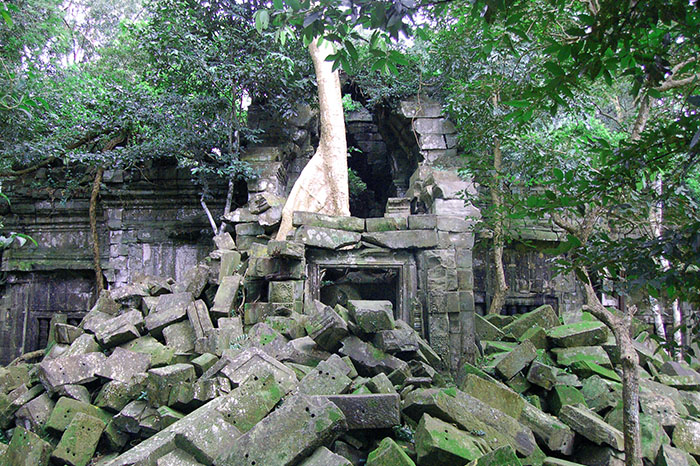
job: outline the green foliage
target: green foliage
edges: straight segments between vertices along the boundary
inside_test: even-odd
[[[342,101],[344,111],[349,112],[356,111],[362,108],[362,104],[353,100],[351,96],[347,94],[343,96]]]
[[[367,190],[367,185],[352,168],[348,168],[349,194],[353,199],[358,197]]]

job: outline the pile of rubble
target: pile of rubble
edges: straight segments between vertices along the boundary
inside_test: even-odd
[[[176,465],[350,465],[385,466],[422,465],[566,465],[564,458],[584,464],[620,464],[622,443],[619,375],[613,370],[616,349],[605,326],[592,319],[563,326],[549,305],[517,318],[494,316],[476,319],[485,354],[481,366],[467,364],[457,386],[441,371],[445,365],[427,343],[406,323],[396,319],[390,301],[347,300],[332,308],[317,301],[301,298],[297,280],[279,281],[266,292],[278,296],[259,306],[245,301],[248,268],[262,266],[253,246],[244,261],[227,233],[216,239],[220,249],[178,281],[146,277],[133,284],[104,293],[78,327],[55,321],[51,327],[51,342],[40,364],[16,364],[0,369],[0,431],[9,444],[0,443],[0,466],[67,464],[75,466]],[[697,465],[692,455],[700,455],[700,375],[691,368],[664,360],[640,343],[638,349],[644,367],[641,400],[645,459],[657,465]],[[283,272],[293,279],[303,267],[303,244],[273,241],[264,246],[277,277]]]

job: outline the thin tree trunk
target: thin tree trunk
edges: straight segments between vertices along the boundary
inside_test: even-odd
[[[91,233],[93,254],[93,266],[95,274],[96,295],[99,296],[104,289],[103,273],[101,265],[100,248],[99,237],[97,225],[97,204],[104,170],[104,166],[100,166],[97,170],[95,178],[93,183],[89,207],[89,217]]]
[[[675,355],[675,359],[679,362],[683,360],[683,343],[681,327],[682,321],[682,312],[680,304],[678,300],[674,300],[672,305],[673,317],[673,326],[674,330],[673,337],[675,344],[678,349]]]
[[[617,317],[604,307],[597,296],[586,271],[584,272],[587,282],[583,282],[586,293],[587,310],[597,318],[605,323],[613,332],[619,349],[622,369],[623,430],[625,445],[625,466],[642,466],[642,456],[639,417],[639,377],[637,368],[639,360],[629,332],[631,316],[628,311],[624,318]]]
[[[329,42],[325,41],[319,47],[318,39],[314,39],[309,46],[317,80],[321,130],[319,145],[317,151],[304,168],[292,189],[283,209],[281,224],[276,238],[283,241],[292,227],[292,218],[294,211],[307,211],[334,215],[349,216],[349,202],[347,156],[347,147],[341,89],[338,72],[332,70],[332,63],[325,60],[333,51]]]
[[[492,253],[495,270],[495,287],[493,297],[487,314],[500,314],[504,304],[508,287],[505,276],[505,272],[503,264],[504,236],[504,232],[502,212],[503,205],[502,184],[500,179],[502,166],[502,154],[499,137],[494,137],[493,162],[493,176],[490,191],[492,206],[495,212],[495,222],[493,228],[493,248]],[[492,98],[494,110],[498,108],[498,95],[494,94]]]
[[[218,230],[217,227],[216,222],[213,216],[204,199],[204,194],[202,194],[200,198],[200,204],[205,212],[212,228],[214,235],[217,235]]]

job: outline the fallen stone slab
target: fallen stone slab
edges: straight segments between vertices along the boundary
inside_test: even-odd
[[[538,349],[547,349],[549,346],[547,338],[546,331],[538,326],[534,326],[529,329],[518,338],[518,342],[522,342],[528,340]]]
[[[319,447],[328,444],[347,428],[344,415],[336,405],[319,397],[310,397],[303,395],[296,395],[287,399],[282,406],[266,417],[251,430],[236,440],[228,451],[225,452],[213,463],[218,466],[229,466],[272,465],[285,466],[295,464]]]
[[[361,234],[357,232],[306,225],[298,227],[295,233],[294,240],[307,246],[335,250],[357,244],[361,239]]]
[[[194,350],[196,336],[193,328],[189,321],[186,320],[169,325],[162,330],[166,345],[166,346],[174,349],[176,353],[192,353]]]
[[[584,380],[580,390],[584,398],[586,405],[595,412],[599,412],[612,407],[616,406],[620,397],[619,393],[612,391],[608,383],[602,378],[600,376],[594,375]]]
[[[186,452],[180,449],[176,449],[159,458],[156,462],[156,466],[203,466],[202,463],[198,462],[195,458]]]
[[[408,326],[409,325],[399,319],[396,323],[396,328],[392,330],[383,330],[376,333],[373,340],[374,345],[383,351],[390,353],[409,352],[413,352],[418,351],[419,347],[418,336],[414,330]]]
[[[505,334],[510,334],[517,338],[521,337],[528,329],[537,325],[546,330],[560,325],[559,319],[553,309],[550,305],[543,305],[532,311],[521,316],[503,327],[502,330]]]
[[[393,314],[393,304],[389,301],[355,300],[349,300],[346,307],[350,312],[350,314],[363,333],[375,333],[384,330],[393,330],[395,325]]]
[[[675,446],[693,455],[700,455],[700,422],[688,419],[683,419],[677,423],[673,431],[672,441]]]
[[[548,457],[544,459],[543,466],[584,466],[579,463],[577,463],[570,461],[565,460],[558,458]]]
[[[672,398],[656,393],[640,391],[640,407],[642,412],[648,414],[656,419],[665,427],[671,427],[676,425],[681,419],[681,414],[677,410],[677,405]]]
[[[112,417],[110,413],[93,405],[83,402],[64,397],[61,397],[57,402],[49,418],[46,423],[46,428],[59,432],[65,431],[77,413],[82,413],[100,419],[103,423],[108,424]]]
[[[352,464],[349,460],[342,456],[332,452],[326,447],[322,446],[315,450],[313,454],[302,462],[299,466],[352,466]]]
[[[73,418],[63,434],[56,448],[52,453],[52,457],[60,462],[74,466],[86,466],[90,461],[94,454],[99,440],[106,426],[102,420],[84,413],[77,413]]]
[[[304,259],[305,251],[305,246],[301,243],[289,241],[282,241],[270,240],[267,245],[267,251],[269,256],[274,257],[280,257],[290,259],[300,260]]]
[[[436,231],[432,230],[400,230],[402,231],[378,232],[368,232],[362,234],[362,240],[371,244],[391,249],[422,249],[435,248],[438,244],[438,236]]]
[[[23,384],[13,390],[7,395],[0,393],[0,428],[5,428],[9,427],[15,414],[21,407],[35,398],[45,391],[44,389],[40,384],[30,388],[27,385]]]
[[[485,432],[484,439],[493,450],[505,445],[511,445],[521,456],[529,456],[536,450],[536,442],[533,434],[530,429],[511,417],[489,406],[480,400],[456,389],[439,389],[431,388],[414,390],[406,395],[403,402],[402,413],[415,421],[419,421],[423,413],[427,413],[444,421],[454,423],[468,431],[479,430]]]
[[[185,319],[187,315],[187,309],[192,301],[192,294],[188,292],[182,292],[178,293],[159,295],[155,311],[148,314],[145,319],[146,330],[152,335],[159,338],[162,336],[162,330],[167,326]]]
[[[72,325],[61,323],[57,323],[54,327],[54,333],[57,343],[70,345],[81,335],[84,333],[84,330],[78,327]]]
[[[556,356],[557,363],[561,366],[570,366],[575,363],[583,361],[595,363],[599,365],[610,369],[612,368],[612,364],[608,355],[602,347],[598,346],[577,346],[579,347],[559,348],[555,348],[551,350]]]
[[[496,366],[496,372],[506,379],[510,379],[530,364],[537,356],[537,350],[530,341],[525,341],[508,353]]]
[[[527,381],[546,390],[550,390],[558,382],[557,375],[560,369],[540,363],[535,359],[531,364],[527,376]]]
[[[0,458],[0,466],[47,466],[53,449],[51,444],[43,440],[37,435],[21,427],[17,427],[14,432],[6,451]]]
[[[293,371],[261,350],[256,348],[248,348],[232,358],[225,357],[221,360],[202,376],[204,378],[215,375],[219,371],[229,379],[234,386],[241,385],[248,377],[270,373],[273,375],[276,382],[283,390],[290,391],[297,385],[298,381]],[[219,363],[221,368],[216,368]]]
[[[608,338],[609,332],[608,328],[602,322],[596,321],[583,321],[579,322],[547,329],[547,335],[551,344],[558,347],[570,347],[593,346],[604,343]]]
[[[656,460],[656,466],[697,466],[698,462],[688,453],[678,448],[675,448],[669,445],[662,445]]]
[[[575,435],[569,427],[558,419],[542,411],[529,403],[525,402],[518,421],[530,428],[537,438],[541,440],[550,450],[560,452],[565,455],[570,455],[573,451]]]
[[[342,344],[339,353],[350,358],[360,374],[366,376],[373,376],[379,373],[391,374],[394,370],[403,371],[408,371],[408,364],[404,361],[382,351],[370,344],[363,341],[355,336],[349,336],[342,340]]]
[[[467,466],[521,466],[521,463],[512,447],[508,445],[492,451],[469,463]]]
[[[95,372],[102,364],[107,357],[101,352],[95,352],[75,356],[63,357],[45,361],[39,364],[38,375],[40,381],[49,392],[56,392],[61,386],[71,384],[81,384],[93,381],[96,377]]]
[[[131,401],[137,398],[145,391],[147,378],[146,372],[134,374],[127,380],[122,381],[118,380],[113,380],[103,385],[95,398],[94,403],[97,407],[111,410],[116,412],[120,411]]]
[[[433,417],[426,413],[422,416],[415,433],[416,452],[419,464],[432,465],[450,465],[463,464],[478,458],[489,451],[489,447],[483,440],[472,436],[448,423]]]
[[[47,393],[42,394],[28,402],[18,409],[15,415],[18,425],[32,431],[38,431],[43,428],[54,408],[55,404]]]
[[[210,270],[209,266],[201,263],[186,270],[181,279],[171,287],[174,293],[183,292],[189,292],[193,298],[199,297],[202,293],[208,282]]]
[[[386,437],[379,444],[376,449],[369,453],[365,466],[415,466],[415,464],[407,454],[393,439]]]
[[[200,339],[205,337],[208,331],[212,330],[214,327],[212,322],[205,302],[201,300],[198,300],[191,303],[186,310],[188,318],[194,332],[196,339]]]
[[[352,379],[347,376],[348,370],[347,366],[337,354],[333,354],[327,361],[322,361],[314,368],[309,371],[300,382],[298,389],[299,393],[309,395],[332,395],[345,393],[352,383]]]
[[[225,420],[241,432],[246,433],[265,417],[279,402],[287,394],[275,381],[271,374],[262,375],[254,376],[246,380],[244,384],[235,389],[229,394],[216,399],[212,403],[212,408],[222,413]]]
[[[332,354],[324,350],[309,337],[305,337],[297,338],[286,343],[281,352],[282,357],[278,358],[281,362],[292,362],[309,366],[316,366],[320,362],[329,358]]]
[[[334,351],[339,348],[341,340],[348,335],[348,329],[347,324],[343,318],[333,309],[316,300],[313,305],[315,309],[308,319],[306,325],[306,330],[310,337],[321,347],[329,351]]]
[[[120,346],[124,349],[131,351],[148,355],[151,359],[151,367],[159,367],[168,365],[174,360],[174,349],[167,347],[151,336],[147,335]]]
[[[566,405],[561,408],[559,414],[559,418],[576,432],[594,443],[598,445],[606,444],[620,451],[624,451],[624,440],[622,432],[606,423],[593,412],[582,406]]]
[[[238,274],[222,277],[214,299],[214,302],[210,312],[215,319],[223,317],[229,317],[234,307],[234,303],[240,286],[242,282],[242,277]]]
[[[499,341],[505,337],[505,335],[503,331],[488,321],[482,316],[478,314],[474,314],[474,326],[476,334],[482,342],[484,340],[495,341]]]
[[[160,430],[160,415],[157,409],[151,407],[145,399],[135,399],[137,400],[131,401],[114,416],[113,423],[120,431],[131,434],[139,434],[144,437],[148,437]]]
[[[136,374],[146,372],[150,367],[151,363],[151,359],[150,355],[127,350],[120,347],[114,349],[111,355],[101,362],[100,366],[95,371],[95,375],[112,380],[127,382],[131,380]]]
[[[505,386],[495,383],[472,374],[468,374],[461,389],[464,392],[474,397],[479,399],[490,406],[502,412],[515,419],[520,417],[525,402],[519,394],[510,389]]]
[[[400,396],[397,394],[365,394],[363,395],[332,395],[323,397],[337,405],[345,416],[348,428],[349,430],[360,429],[376,429],[389,428],[400,425]]]
[[[165,405],[167,406],[174,387],[181,383],[186,384],[192,384],[196,379],[196,374],[194,368],[191,364],[179,363],[159,368],[151,369],[148,372],[148,376],[146,384],[146,391],[148,395],[148,400],[151,406],[157,407]]]
[[[645,413],[639,413],[639,420],[642,456],[650,462],[654,462],[660,449],[663,444],[670,444],[671,440],[659,422],[654,418]],[[624,429],[623,416],[623,408],[619,406],[609,412],[605,417],[605,421],[612,426],[621,431]]]
[[[133,310],[100,323],[95,328],[95,335],[100,345],[106,348],[110,348],[140,337],[140,331],[144,325],[144,318],[140,311]]]

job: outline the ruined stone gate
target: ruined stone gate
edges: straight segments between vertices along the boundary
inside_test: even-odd
[[[278,225],[283,198],[312,154],[317,131],[316,115],[307,107],[300,107],[295,117],[283,122],[268,118],[262,109],[250,108],[250,122],[266,131],[262,144],[248,149],[244,157],[260,175],[237,189],[240,207],[226,219],[238,250],[249,257],[246,291],[248,325],[279,303],[290,304],[302,311],[305,299],[318,298],[327,303],[349,298],[391,300],[396,317],[407,322],[424,335],[447,362],[453,363],[459,355],[463,335],[473,341],[473,312],[483,312],[490,299],[491,278],[486,251],[475,250],[475,236],[471,229],[479,210],[464,201],[463,191],[475,192],[472,182],[459,178],[456,132],[436,102],[422,98],[403,102],[398,110],[378,109],[373,115],[364,110],[347,115],[348,143],[354,148],[348,164],[368,186],[353,199],[352,218],[340,219],[298,214],[294,240],[305,245],[301,267],[277,271],[262,251]],[[12,210],[5,213],[7,229],[27,233],[37,240],[38,246],[4,251],[1,267],[4,279],[0,287],[0,363],[7,363],[21,353],[44,347],[52,317],[76,323],[96,300],[89,239],[88,198],[79,196],[63,201],[36,194],[29,179],[14,187]],[[145,274],[179,279],[214,249],[209,226],[199,203],[200,189],[191,183],[188,170],[156,165],[132,172],[106,171],[102,193],[99,229],[104,277],[109,289],[122,286]],[[547,302],[563,312],[581,302],[574,286],[563,278],[553,278],[540,253],[514,250],[505,253],[511,290],[505,312],[521,313]],[[555,241],[556,233],[531,228],[523,234],[536,241]],[[213,187],[212,211],[221,213],[224,185]],[[52,174],[42,171],[36,176],[45,178]]]

